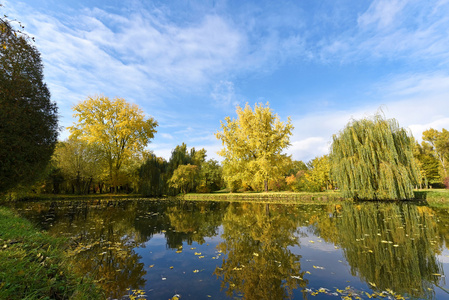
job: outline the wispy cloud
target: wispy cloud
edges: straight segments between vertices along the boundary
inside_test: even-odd
[[[396,0],[392,1],[382,0],[372,1],[370,7],[358,16],[356,26],[348,28],[329,40],[321,49],[320,57],[329,60],[338,60],[346,63],[363,60],[382,59],[392,59],[396,60],[405,59],[410,60],[431,61],[445,64],[449,63],[449,3],[445,1],[414,1]]]
[[[292,146],[287,149],[287,153],[292,154],[294,159],[307,161],[317,156],[327,154],[331,143],[333,134],[338,134],[350,121],[372,116],[381,109],[387,118],[395,118],[401,127],[407,128],[418,141],[422,141],[422,132],[430,128],[438,129],[449,128],[449,118],[447,113],[449,109],[449,76],[439,73],[423,73],[421,74],[403,74],[373,85],[369,87],[372,91],[375,99],[367,103],[361,103],[359,106],[337,111],[322,111],[307,115],[293,117],[293,123],[295,128],[292,140]]]

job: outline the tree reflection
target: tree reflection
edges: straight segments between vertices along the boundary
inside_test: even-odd
[[[239,204],[233,203],[228,208],[223,220],[223,241],[218,247],[226,256],[221,266],[215,270],[215,274],[222,279],[222,289],[226,289],[227,296],[242,295],[244,299],[275,299],[292,298],[293,290],[300,286],[305,287],[307,283],[303,278],[305,272],[301,272],[300,256],[293,254],[287,247],[298,245],[298,240],[294,237],[297,227],[295,218],[286,213],[287,206],[274,206],[246,203]]]
[[[390,204],[363,203],[358,205],[349,204],[341,206],[339,213],[337,209],[332,218],[326,219],[327,226],[333,226],[337,230],[322,230],[321,237],[342,247],[346,258],[351,267],[351,273],[358,276],[372,286],[374,290],[392,290],[397,293],[430,299],[434,297],[433,290],[433,284],[438,285],[441,278],[438,274],[442,273],[442,267],[436,260],[438,229],[432,210],[427,207],[394,203]]]
[[[179,248],[182,244],[186,240],[189,246],[192,242],[196,242],[201,245],[205,242],[205,237],[211,237],[218,234],[218,228],[221,224],[223,218],[223,214],[228,203],[210,202],[189,202],[183,201],[167,208],[166,213],[171,226],[171,230],[166,232],[167,244],[170,248]]]

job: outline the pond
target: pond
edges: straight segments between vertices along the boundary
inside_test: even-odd
[[[70,239],[74,267],[84,273],[94,275],[96,282],[106,291],[108,299],[125,299],[132,295],[147,299],[170,299],[175,296],[181,299],[340,299],[345,296],[349,299],[367,299],[373,297],[432,299],[449,299],[449,286],[444,275],[449,273],[449,210],[408,203],[311,204],[295,205],[243,202],[218,202],[151,200],[86,200],[81,201],[35,202],[15,203],[14,207],[20,214],[55,236],[64,236]]]

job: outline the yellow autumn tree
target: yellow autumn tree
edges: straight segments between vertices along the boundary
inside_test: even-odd
[[[276,180],[285,175],[290,157],[281,152],[290,145],[290,138],[293,127],[289,117],[286,123],[280,121],[278,115],[273,113],[267,101],[265,106],[261,103],[255,105],[254,110],[247,104],[243,109],[238,105],[236,111],[238,119],[233,119],[226,117],[224,122],[221,122],[222,131],[216,132],[216,137],[221,140],[224,147],[217,153],[224,157],[223,166],[224,179],[231,190],[235,190],[238,184],[249,186],[256,190],[263,190],[268,191],[268,180]]]
[[[74,116],[77,120],[74,125],[68,128],[71,133],[71,138],[77,138],[97,146],[103,151],[107,162],[110,181],[112,186],[116,190],[119,178],[120,170],[125,162],[141,153],[153,137],[156,132],[157,122],[152,117],[146,118],[144,113],[137,105],[129,103],[124,99],[120,98],[115,98],[111,101],[108,97],[102,96],[89,97],[73,107],[74,112]]]

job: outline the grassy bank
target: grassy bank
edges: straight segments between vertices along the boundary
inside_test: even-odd
[[[344,198],[341,195],[339,191],[328,191],[319,193],[301,192],[296,193],[292,192],[257,192],[235,193],[226,193],[220,192],[204,194],[202,193],[191,193],[181,196],[185,200],[209,200],[220,201],[218,200],[233,201],[248,200],[257,201],[279,203],[299,203],[297,202],[305,203],[309,202],[320,203],[332,202],[351,201],[350,199]]]
[[[100,293],[88,278],[83,278],[81,274],[73,274],[64,250],[66,240],[52,237],[45,233],[38,230],[28,221],[18,216],[7,208],[0,207],[0,299],[101,299],[102,297]]]
[[[248,200],[268,202],[287,203],[301,203],[308,202],[321,203],[339,201],[353,201],[350,199],[342,197],[340,191],[328,191],[324,192],[315,193],[305,192],[270,192],[266,193],[262,192],[236,193],[228,193],[220,192],[204,194],[200,193],[191,193],[181,196],[180,197],[186,200],[212,200],[217,201],[221,200],[230,201]],[[445,205],[449,206],[449,189],[430,189],[428,190],[415,190],[415,200],[425,201],[432,206],[441,206]]]
[[[415,198],[419,200],[423,200],[427,202],[430,206],[441,207],[449,207],[449,189],[429,189],[427,190],[423,190],[415,191]]]

